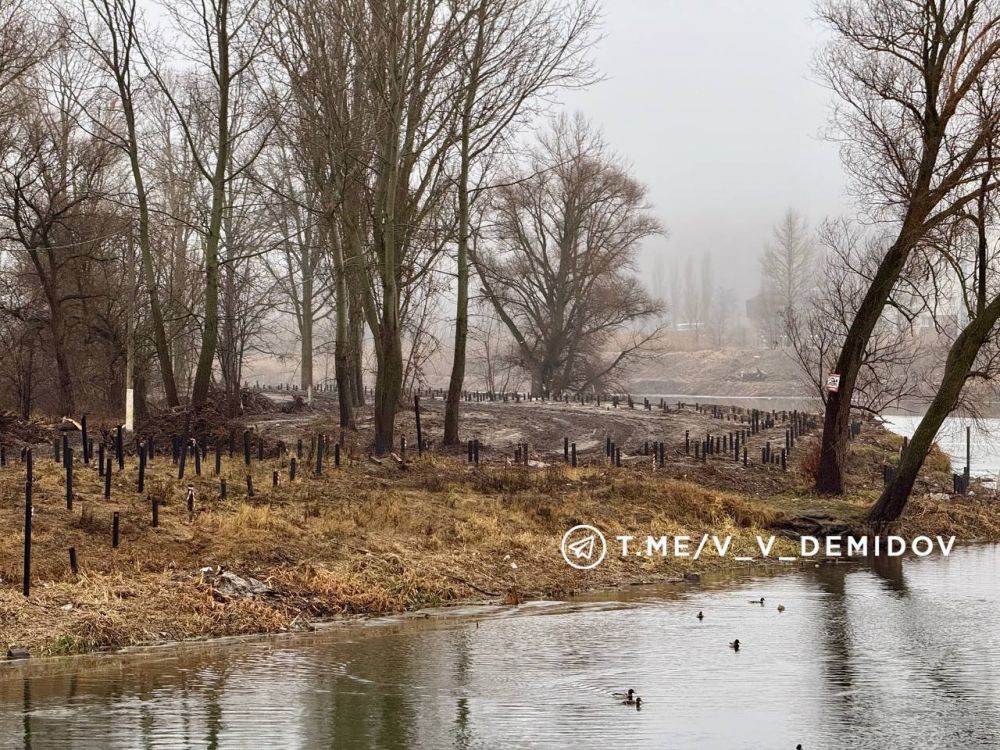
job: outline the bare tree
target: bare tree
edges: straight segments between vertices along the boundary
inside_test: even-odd
[[[852,402],[867,343],[911,253],[928,233],[975,201],[981,187],[979,178],[985,168],[983,151],[1000,111],[992,109],[984,119],[977,105],[976,92],[980,82],[994,90],[1000,80],[997,69],[1000,58],[1000,4],[995,0],[965,0],[956,3],[937,0],[825,0],[819,7],[820,15],[835,33],[819,68],[840,101],[834,123],[847,167],[854,176],[856,191],[877,219],[892,223],[897,228],[860,300],[835,364],[840,386],[827,400],[816,490],[837,494],[843,490],[841,466],[844,456]]]
[[[463,16],[464,36],[459,46],[456,99],[458,114],[455,136],[458,148],[455,187],[457,203],[456,230],[456,309],[453,360],[445,411],[444,444],[459,443],[459,411],[465,374],[469,299],[469,248],[471,231],[471,202],[482,193],[481,186],[488,171],[486,162],[496,149],[513,138],[517,125],[525,123],[541,99],[557,88],[583,85],[595,76],[586,56],[597,24],[597,14],[592,0],[463,0],[457,4]]]
[[[843,220],[825,222],[819,231],[819,241],[828,252],[818,274],[819,282],[809,296],[806,304],[785,307],[778,314],[794,358],[807,385],[825,404],[830,394],[826,381],[856,313],[858,303],[877,268],[888,240],[884,235],[867,233],[855,224]],[[855,389],[854,408],[877,414],[917,393],[921,384],[914,367],[920,353],[918,339],[914,336],[913,323],[926,308],[922,296],[909,297],[910,286],[902,279],[896,285],[894,296],[899,299],[875,326],[865,348]]]
[[[137,51],[172,108],[197,171],[209,188],[211,194],[207,225],[201,228],[204,239],[204,302],[201,348],[191,396],[192,406],[197,410],[205,403],[210,387],[218,340],[220,261],[219,250],[222,236],[228,184],[249,169],[267,142],[270,130],[265,124],[273,120],[258,105],[258,69],[262,53],[263,36],[260,29],[267,25],[269,12],[262,0],[215,0],[208,4],[190,0],[178,0],[167,7],[180,43],[177,53],[195,64],[197,72],[184,79],[186,84],[179,91],[162,62],[157,61],[149,45],[138,45]]]
[[[71,361],[69,333],[80,306],[92,292],[78,283],[90,261],[103,262],[102,241],[124,230],[114,216],[96,217],[108,208],[101,201],[106,197],[114,152],[105,142],[78,128],[75,122],[84,116],[81,101],[89,83],[64,40],[41,69],[15,83],[25,87],[24,99],[27,103],[17,123],[11,147],[0,166],[0,219],[3,223],[2,237],[17,256],[12,271],[36,282],[44,301],[45,323],[56,364],[60,412],[71,415],[76,409],[74,375]]]
[[[960,288],[962,301],[968,314],[968,322],[958,330],[949,348],[939,384],[911,439],[903,451],[894,476],[869,514],[869,522],[877,530],[882,530],[898,521],[904,511],[921,467],[945,419],[958,407],[966,385],[973,380],[994,380],[1000,372],[997,324],[1000,319],[1000,294],[996,270],[1000,252],[1000,243],[990,243],[988,237],[997,220],[996,188],[990,188],[991,174],[999,165],[994,162],[994,145],[988,140],[984,151],[990,168],[981,177],[981,192],[972,208],[954,221],[954,231],[947,236],[952,240],[945,250],[947,264]],[[938,289],[934,288],[931,293],[938,297]]]
[[[137,106],[141,77],[136,71],[139,62],[133,54],[138,46],[137,25],[138,20],[136,0],[86,0],[80,24],[75,24],[76,36],[92,55],[111,81],[121,109],[121,119],[115,122],[120,128],[105,128],[99,134],[125,153],[128,160],[134,188],[135,207],[138,220],[138,243],[141,255],[141,269],[152,320],[154,339],[166,399],[169,406],[177,406],[179,401],[158,286],[151,235],[150,200],[141,163]]]
[[[804,218],[794,209],[789,208],[772,230],[772,239],[765,246],[760,258],[762,315],[769,345],[777,346],[784,331],[784,320],[795,317],[799,309],[808,304],[810,295],[816,284],[815,249]]]
[[[619,338],[621,331],[657,314],[661,310],[631,273],[639,241],[663,231],[648,211],[644,188],[629,176],[624,165],[609,150],[582,116],[559,118],[530,155],[526,165],[497,188],[492,202],[493,248],[474,257],[486,296],[517,342],[522,366],[531,376],[533,394],[557,396],[568,390],[598,389],[614,371],[653,339],[657,331]]]

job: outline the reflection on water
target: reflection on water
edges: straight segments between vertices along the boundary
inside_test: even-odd
[[[339,629],[300,638],[135,655],[66,660],[0,671],[0,746],[17,748],[84,747],[332,748],[659,747],[698,748],[825,748],[1000,747],[1000,596],[995,583],[1000,564],[998,545],[958,549],[950,558],[881,560],[876,566],[827,564],[784,574],[713,583],[688,591],[673,587],[641,588],[579,600],[567,606],[528,606],[487,617],[412,621]],[[634,686],[646,701],[641,711],[617,703],[608,693]],[[737,654],[726,647],[734,637],[744,645]],[[747,602],[765,595],[764,607]]]
[[[970,472],[972,476],[996,478],[1000,475],[1000,419],[994,418],[975,420],[957,417],[948,417],[944,422],[936,438],[937,445],[951,458],[953,471],[960,474],[966,463],[966,429],[971,427],[971,457]],[[900,435],[911,437],[919,424],[921,416],[886,416],[885,420],[887,428]]]

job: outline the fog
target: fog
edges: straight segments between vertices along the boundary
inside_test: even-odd
[[[651,201],[670,237],[645,243],[642,256],[644,273],[651,273],[658,261],[668,274],[672,260],[690,254],[712,253],[717,285],[741,289],[740,299],[755,294],[758,283],[757,257],[774,224],[789,205],[798,209],[813,227],[825,217],[841,214],[850,206],[836,144],[823,139],[832,95],[812,72],[812,60],[824,42],[826,30],[812,19],[812,4],[801,0],[615,0],[604,3],[604,36],[594,54],[604,80],[588,89],[563,96],[566,107],[580,110],[601,125],[609,142],[632,162],[636,176],[648,186]]]

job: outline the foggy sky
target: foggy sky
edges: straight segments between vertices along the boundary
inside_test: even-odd
[[[649,271],[659,257],[667,274],[673,257],[711,252],[718,284],[740,289],[739,301],[756,293],[758,284],[757,258],[771,228],[789,205],[798,208],[814,228],[824,217],[843,214],[851,208],[836,144],[823,140],[832,95],[812,72],[812,60],[827,34],[808,0],[604,0],[604,36],[595,53],[596,65],[606,78],[588,90],[562,96],[567,108],[581,111],[602,128],[608,143],[632,161],[636,177],[646,184],[658,217],[669,230],[670,238],[649,240],[643,249],[643,267]]]

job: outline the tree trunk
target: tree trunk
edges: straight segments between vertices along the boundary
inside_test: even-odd
[[[362,407],[366,405],[363,364],[364,330],[364,319],[361,301],[355,299],[358,295],[352,295],[352,302],[350,314],[350,343],[349,352],[350,370],[349,375],[352,380],[352,386],[351,390],[355,407]]]
[[[884,491],[869,515],[869,522],[872,527],[880,531],[897,521],[903,513],[919,471],[944,419],[955,409],[962,390],[980,350],[1000,316],[1000,297],[998,297],[962,331],[950,348],[942,380],[934,397],[902,455],[893,480]]]
[[[340,428],[354,427],[354,406],[355,402],[354,385],[352,378],[349,307],[349,287],[347,279],[342,246],[336,230],[333,226],[329,230],[330,245],[333,257],[335,280],[334,298],[335,302],[335,379],[337,384]]]
[[[376,344],[379,349],[379,363],[376,379],[374,402],[375,452],[380,455],[392,451],[394,444],[394,420],[402,387],[403,371],[403,362],[401,342],[398,328],[388,316],[382,323]]]
[[[468,188],[469,174],[469,117],[467,112],[463,118],[463,130],[461,164],[458,188],[457,291],[453,363],[446,402],[443,441],[445,445],[457,445],[459,441],[459,412],[465,372],[468,329],[468,301],[469,267],[468,252],[470,213]]]
[[[313,332],[314,314],[313,283],[312,272],[307,262],[302,262],[302,302],[301,309],[302,319],[300,329],[300,345],[301,361],[300,386],[307,396],[313,384]],[[304,252],[302,257],[307,258]]]
[[[205,273],[206,277],[204,322],[202,344],[192,390],[192,407],[197,412],[207,401],[214,363],[218,338],[219,250],[223,217],[225,206],[227,178],[231,153],[229,100],[231,80],[231,71],[229,65],[229,40],[226,14],[222,13],[217,19],[218,69],[219,104],[216,123],[217,127],[216,162],[211,181],[212,189],[212,201],[208,234],[205,250]]]
[[[208,395],[218,339],[218,298],[219,294],[218,235],[210,235],[206,248],[205,269],[206,278],[204,323],[201,349],[192,390],[192,407],[196,412],[206,403]],[[218,232],[218,227],[213,231]]]
[[[840,380],[838,391],[828,395],[826,406],[823,433],[820,446],[820,461],[816,478],[816,492],[828,494],[841,494],[843,490],[842,467],[845,454],[853,393],[867,344],[903,267],[912,246],[906,224],[900,234],[882,260],[849,329],[836,365]]]
[[[987,305],[987,281],[986,268],[988,245],[986,230],[987,221],[986,196],[987,176],[980,185],[983,192],[978,202],[978,213],[975,220],[977,231],[977,290],[975,315],[956,338],[949,350],[942,379],[936,394],[903,453],[893,479],[869,514],[869,524],[879,532],[896,522],[902,515],[921,467],[944,420],[956,407],[962,391],[982,347],[987,341],[1000,317],[1000,296]],[[987,153],[990,157],[993,152],[987,147]]]

